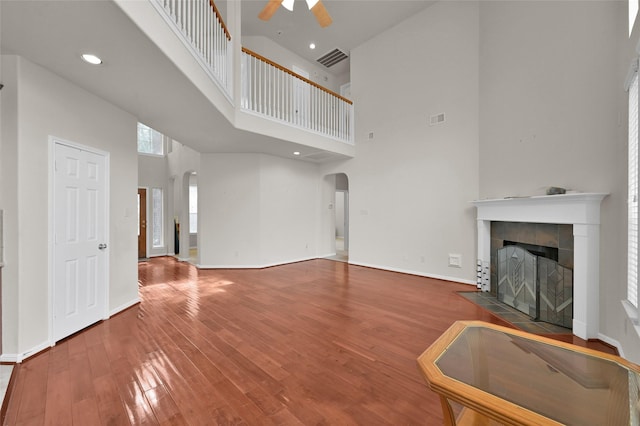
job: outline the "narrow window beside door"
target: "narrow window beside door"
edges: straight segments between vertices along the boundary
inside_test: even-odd
[[[152,188],[152,224],[153,228],[152,233],[152,243],[154,248],[162,247],[164,246],[163,237],[163,193],[161,188]]]

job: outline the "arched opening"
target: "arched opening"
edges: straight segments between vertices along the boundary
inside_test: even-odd
[[[176,216],[176,255],[180,261],[186,261],[197,265],[199,260],[198,251],[198,206],[197,193],[198,189],[197,178],[197,173],[191,170],[184,173],[180,187],[180,193],[175,196],[176,208],[175,207]]]
[[[333,224],[330,228],[332,235],[332,245],[334,249],[333,255],[327,257],[328,259],[346,262],[348,262],[349,256],[350,235],[349,230],[349,184],[347,175],[343,173],[338,173],[328,176],[335,181],[335,185],[330,206],[333,210],[334,214],[331,219]]]

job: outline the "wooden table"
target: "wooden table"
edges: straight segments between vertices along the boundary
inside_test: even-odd
[[[608,425],[638,425],[640,404],[638,397],[640,385],[640,367],[619,357],[528,333],[479,321],[457,321],[418,358],[418,365],[431,390],[440,395],[445,425]],[[449,401],[455,401],[464,406],[457,419]]]

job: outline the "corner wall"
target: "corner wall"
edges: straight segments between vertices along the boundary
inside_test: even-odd
[[[480,198],[496,198],[511,196],[542,195],[548,186],[557,186],[582,192],[602,192],[611,194],[602,202],[600,235],[600,331],[602,338],[613,343],[620,342],[627,357],[639,361],[638,342],[627,339],[621,302],[626,296],[626,138],[620,130],[626,126],[626,95],[623,89],[624,73],[620,72],[619,48],[627,37],[627,2],[587,1],[543,2],[533,1],[509,2],[487,1],[480,4]]]
[[[292,262],[316,257],[316,234],[320,197],[319,175],[317,165],[296,160],[292,160],[261,154],[201,154],[201,170],[198,178],[199,186],[199,210],[207,218],[200,221],[199,236],[200,267],[263,267]]]
[[[478,2],[438,2],[353,50],[351,54],[352,95],[356,113],[356,156],[353,160],[322,166],[323,175],[344,172],[349,178],[350,243],[349,262],[388,269],[473,283],[475,279],[476,250],[475,243],[475,210],[469,202],[478,197],[478,19]],[[462,255],[462,268],[448,267],[448,253]],[[445,113],[445,123],[429,126],[429,116]]]
[[[17,191],[17,205],[4,192],[0,205],[9,212],[4,228],[17,230],[15,237],[10,236],[6,268],[8,280],[2,283],[5,288],[17,290],[4,292],[2,301],[7,321],[3,323],[3,356],[17,360],[49,345],[50,308],[49,277],[49,204],[50,136],[93,147],[110,153],[111,175],[110,183],[109,290],[109,309],[112,314],[138,301],[136,237],[137,210],[136,197],[137,175],[136,118],[21,57],[3,57],[3,68],[15,75],[17,79],[3,82],[17,92],[17,133],[12,137],[3,132],[2,148],[17,146],[16,156],[10,158],[16,165],[16,179],[10,183]],[[2,168],[2,182],[11,177],[11,171]]]

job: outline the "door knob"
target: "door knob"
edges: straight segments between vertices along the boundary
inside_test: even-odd
[[[107,248],[107,244],[102,243],[98,245],[99,250],[105,250]]]

